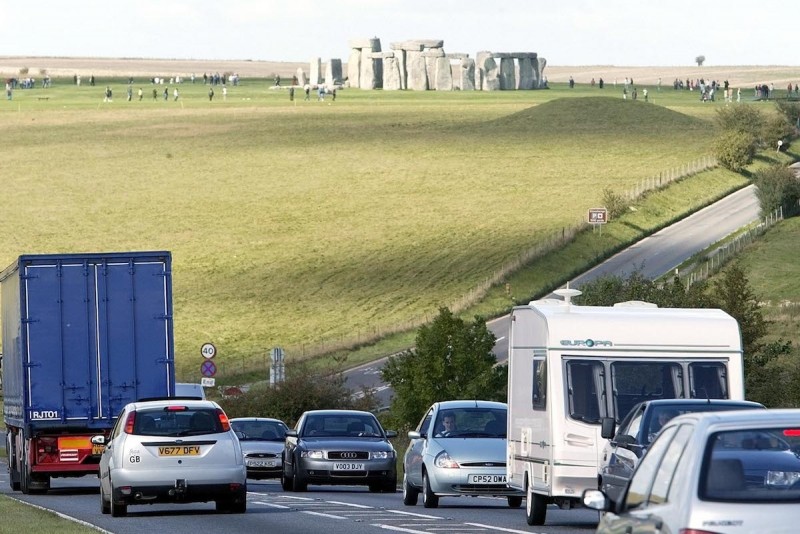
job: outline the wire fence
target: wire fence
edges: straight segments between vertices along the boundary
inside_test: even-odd
[[[716,273],[744,249],[751,244],[775,224],[784,218],[782,206],[762,219],[759,224],[738,235],[733,239],[714,249],[705,256],[705,261],[701,263],[696,263],[689,267],[690,272],[681,278],[686,288],[695,283],[707,279]]]

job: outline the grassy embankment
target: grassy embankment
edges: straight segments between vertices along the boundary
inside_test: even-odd
[[[50,90],[18,91],[0,110],[8,131],[0,161],[6,172],[1,225],[15,229],[0,236],[3,266],[20,253],[164,249],[173,251],[177,372],[183,379],[196,379],[200,345],[207,340],[216,343],[222,380],[263,366],[269,347],[284,346],[292,359],[407,329],[433,315],[440,306],[467,307],[489,317],[563,279],[565,274],[745,183],[742,177],[717,170],[682,182],[665,195],[651,195],[624,224],[608,225],[601,236],[584,235],[572,258],[549,260],[509,276],[482,301],[480,287],[521,257],[582,223],[588,208],[600,205],[605,187],[621,193],[637,188],[643,179],[686,164],[709,152],[714,104],[699,103],[690,92],[651,91],[651,103],[624,101],[614,91],[558,86],[549,91],[486,93],[428,93],[340,91],[336,102],[304,102],[299,91],[291,103],[285,90],[275,92],[264,81],[231,88],[225,102],[218,87],[211,103],[203,86],[182,85],[180,101],[163,100],[163,86],[155,102],[148,83],[143,101],[125,102],[123,83],[114,84],[114,103],[102,103],[103,79],[93,88],[58,84]],[[414,332],[350,353],[348,362],[365,360],[409,344]],[[614,98],[575,98],[604,95]]]

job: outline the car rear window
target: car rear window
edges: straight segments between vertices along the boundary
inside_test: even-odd
[[[713,434],[710,438],[701,474],[700,497],[704,500],[738,502],[769,501],[800,501],[800,427],[778,427],[720,432]]]
[[[134,422],[133,433],[139,435],[168,436],[172,437],[194,435],[219,433],[224,432],[217,410],[213,408],[195,408],[183,406],[174,406],[153,410],[137,411]]]

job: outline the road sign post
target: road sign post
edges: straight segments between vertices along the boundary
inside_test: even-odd
[[[592,225],[593,229],[599,226],[600,230],[600,234],[602,234],[602,225],[608,223],[608,212],[607,208],[590,208],[588,211],[588,223]]]

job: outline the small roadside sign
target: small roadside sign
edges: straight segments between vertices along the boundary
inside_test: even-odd
[[[204,378],[201,378],[201,385],[204,387],[214,387],[215,385],[215,378],[206,377],[202,377]]]
[[[588,224],[606,224],[608,221],[608,213],[607,208],[590,208],[588,211]]]
[[[200,367],[201,375],[205,377],[212,377],[216,374],[217,370],[215,363],[209,360],[202,363]]]
[[[201,354],[204,358],[209,359],[213,359],[216,354],[216,350],[215,346],[211,343],[204,343],[201,347]]]

